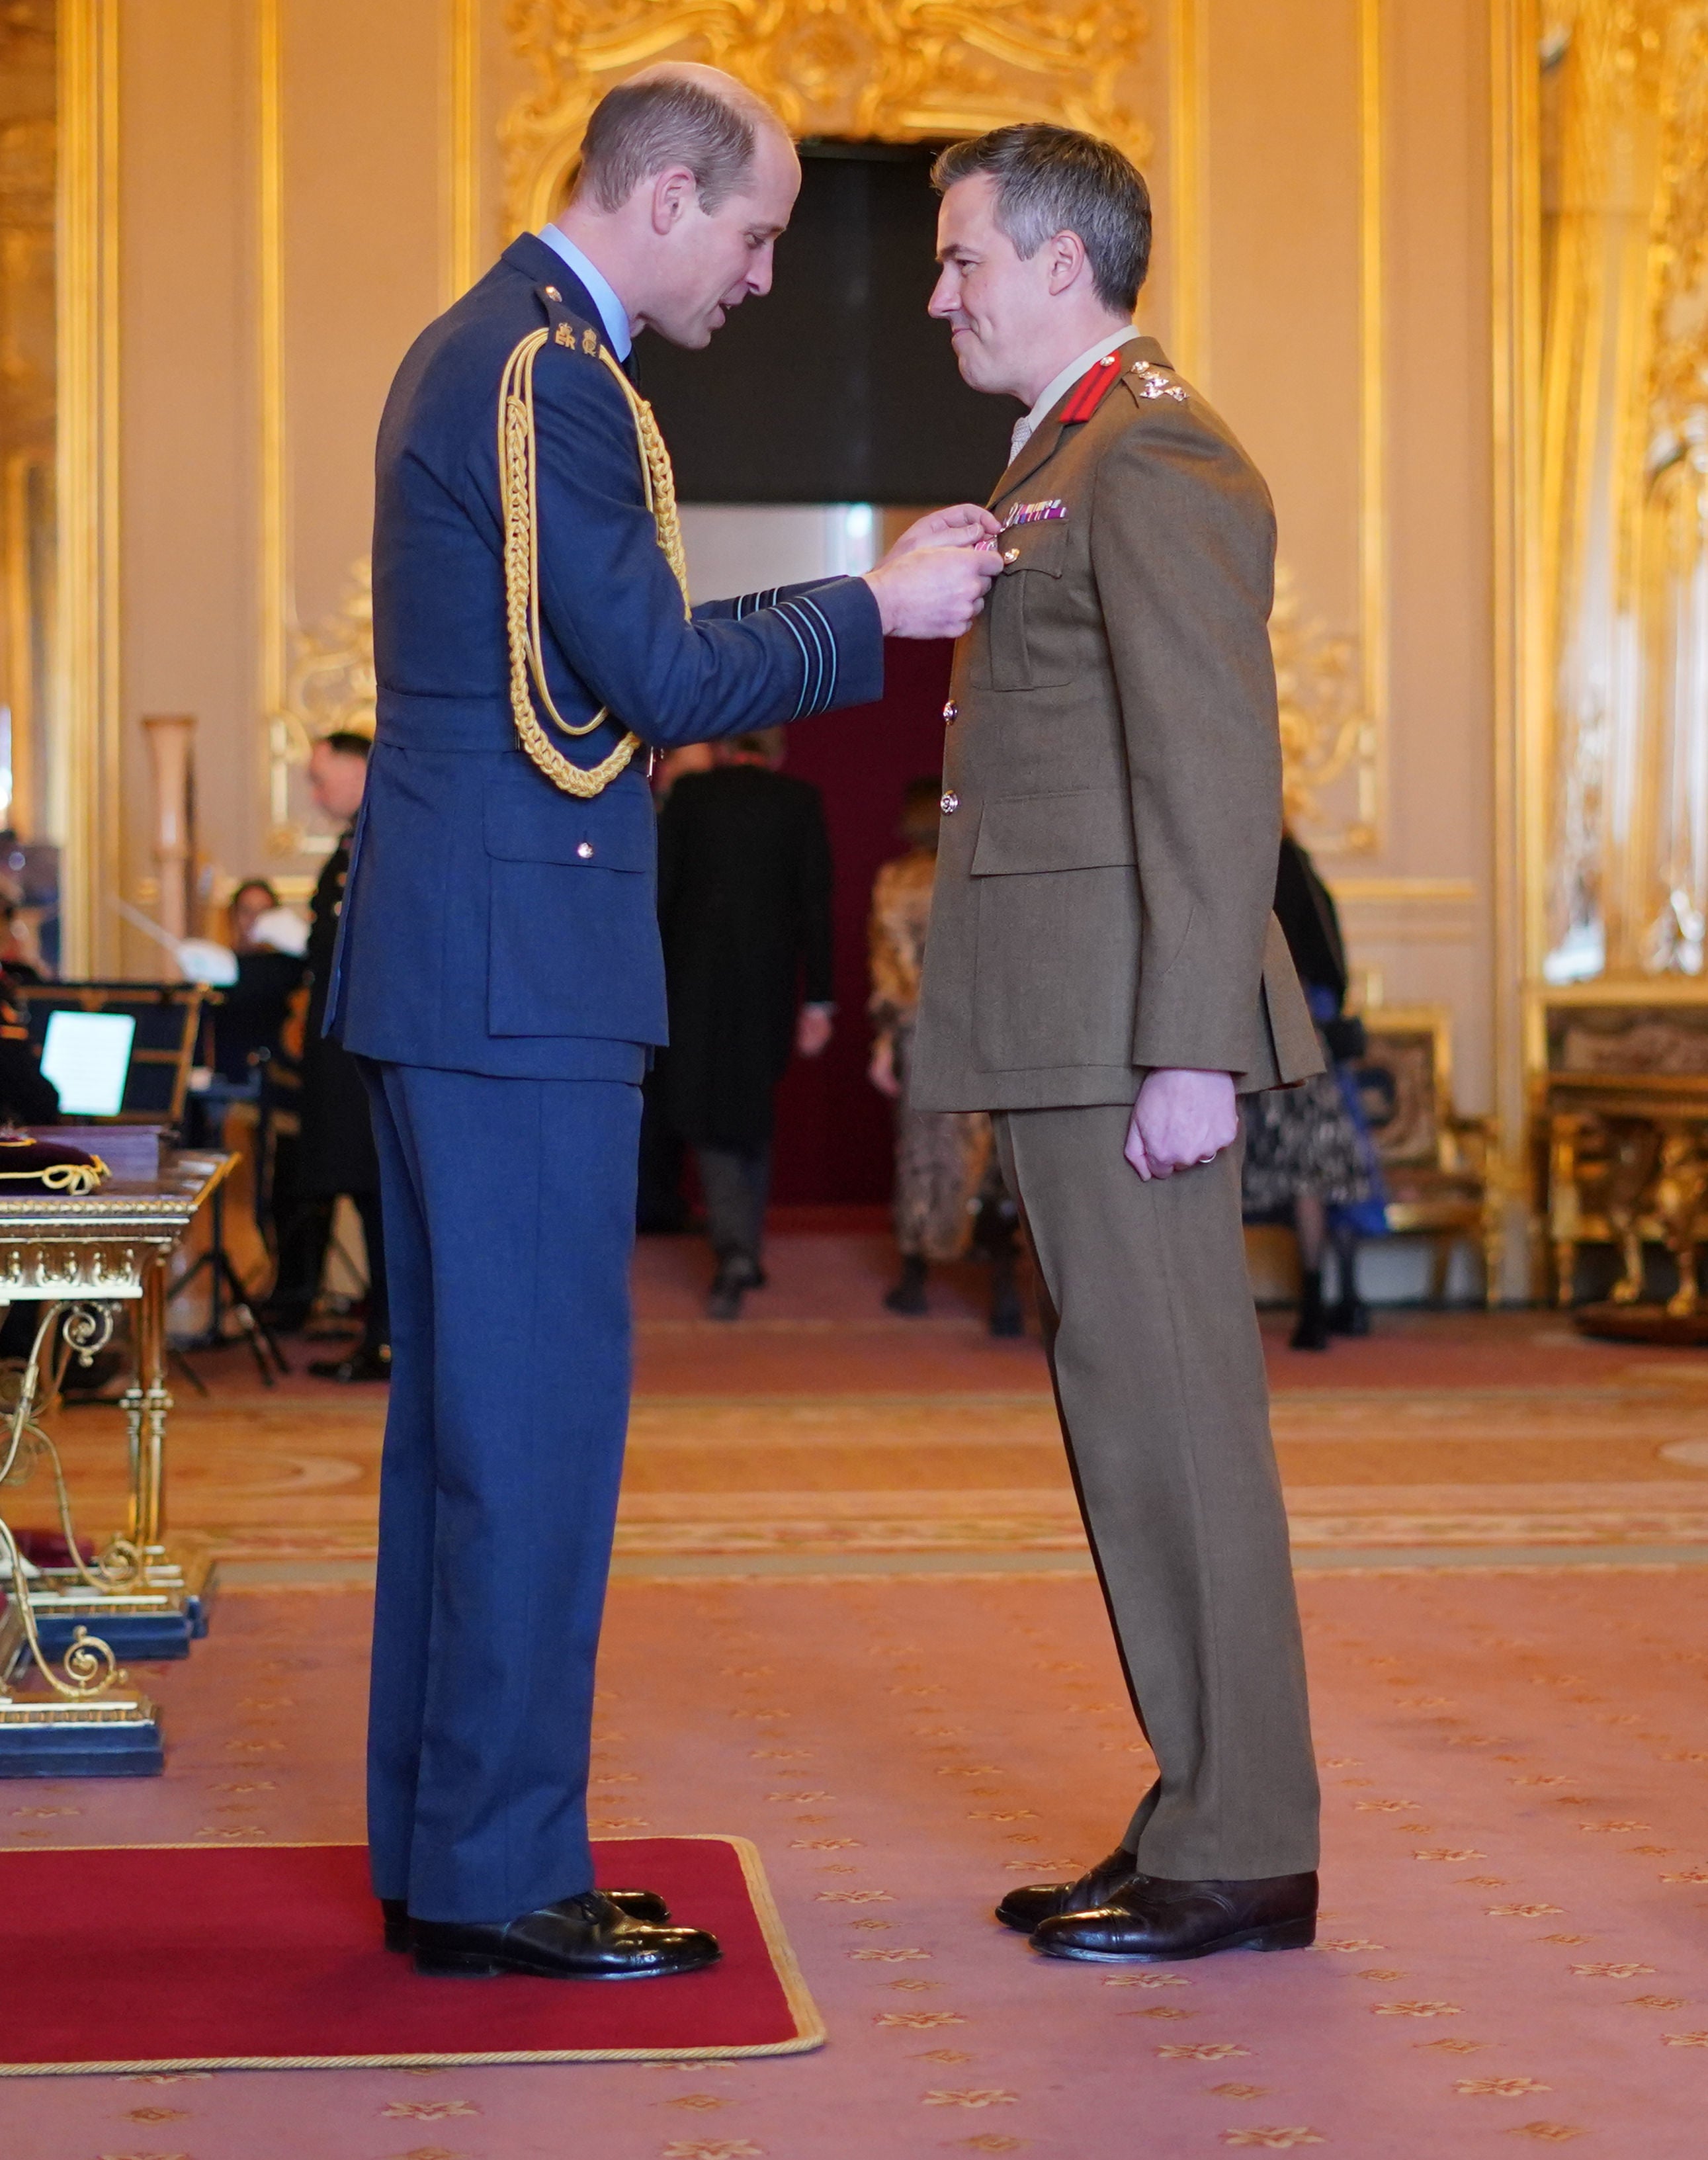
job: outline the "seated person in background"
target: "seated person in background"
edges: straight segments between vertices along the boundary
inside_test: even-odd
[[[36,1126],[57,1123],[60,1111],[56,1088],[40,1071],[39,1053],[31,1041],[25,1015],[13,999],[10,974],[0,969],[0,1122],[13,1126]]]
[[[906,1081],[917,1009],[941,823],[941,778],[927,775],[911,782],[905,792],[900,831],[908,853],[880,866],[875,883],[868,927],[871,993],[867,1010],[876,1031],[868,1072],[873,1085],[894,1103],[896,1116],[895,1233],[902,1264],[901,1277],[883,1300],[890,1311],[912,1316],[926,1312],[927,1265],[960,1259],[972,1245],[989,1254],[992,1267],[990,1333],[1011,1337],[1025,1332],[1022,1310],[1014,1277],[1018,1216],[1006,1193],[994,1155],[989,1119],[984,1112],[915,1112],[906,1102]]]
[[[1301,1275],[1300,1299],[1292,1348],[1326,1351],[1334,1333],[1367,1333],[1370,1318],[1356,1290],[1356,1250],[1360,1234],[1381,1234],[1385,1227],[1380,1170],[1352,1089],[1342,1077],[1342,1061],[1363,1054],[1363,1026],[1342,1015],[1349,979],[1335,903],[1306,852],[1289,831],[1283,831],[1274,906],[1316,1027],[1326,1069],[1293,1087],[1243,1098],[1246,1146],[1242,1171],[1242,1205],[1245,1218],[1290,1220],[1297,1241]],[[1332,1241],[1337,1260],[1338,1298],[1332,1309],[1322,1297],[1322,1260]]]
[[[0,872],[0,970],[14,983],[37,984],[48,979],[33,918],[23,912],[24,896],[22,882],[8,872]]]
[[[832,866],[822,801],[815,787],[780,773],[781,729],[745,733],[714,748],[714,769],[677,778],[658,822],[658,904],[667,986],[670,1045],[657,1058],[657,1097],[669,1126],[695,1150],[716,1270],[707,1311],[715,1319],[736,1319],[745,1292],[765,1283],[761,1250],[770,1175],[774,1092],[792,1052],[816,1057],[829,1042],[833,1015]]]
[[[280,949],[266,937],[267,918],[279,909],[278,897],[264,880],[250,878],[236,887],[227,908],[229,942],[237,961],[237,982],[221,989],[221,1003],[213,1010],[214,1065],[221,1077],[237,1086],[248,1083],[256,1066],[276,1057],[290,999],[304,978],[307,965],[302,954]]]
[[[340,832],[316,885],[306,953],[309,993],[301,1052],[300,1132],[291,1160],[289,1190],[280,1190],[276,1203],[281,1223],[278,1282],[265,1317],[283,1332],[303,1327],[319,1287],[337,1197],[348,1194],[362,1220],[369,1285],[364,1333],[361,1342],[344,1356],[313,1362],[308,1369],[316,1377],[345,1383],[389,1379],[391,1353],[378,1170],[367,1093],[354,1057],[323,1031],[327,992],[349,866],[350,843],[366,783],[370,742],[355,732],[336,732],[315,742],[309,761],[309,786],[315,805]]]
[[[25,1017],[12,998],[10,976],[0,971],[0,1123],[8,1126],[39,1126],[59,1121],[59,1098],[56,1088],[39,1071],[39,1055],[31,1041]],[[0,1313],[0,1358],[27,1358],[43,1309],[39,1301],[11,1301]],[[102,1367],[101,1381],[108,1377],[110,1368]]]

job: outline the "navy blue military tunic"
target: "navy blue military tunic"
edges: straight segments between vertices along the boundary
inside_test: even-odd
[[[882,641],[876,600],[858,578],[698,606],[689,621],[646,504],[634,421],[620,385],[581,336],[597,312],[561,258],[531,234],[518,239],[475,288],[423,333],[404,361],[387,404],[378,443],[373,580],[378,724],[329,1025],[350,1050],[379,1059],[517,1077],[634,1077],[666,1034],[664,984],[654,901],[655,828],[643,756],[591,802],[563,794],[518,747],[510,706],[496,428],[497,387],[514,346],[548,321],[571,325],[570,343],[546,342],[535,367],[543,645],[553,700],[572,725],[608,707],[611,721],[563,750],[589,768],[612,750],[626,727],[659,750],[875,699],[882,689]]]
[[[589,800],[562,791],[520,746],[511,700],[497,427],[501,384],[522,340],[548,330],[534,365],[540,647],[553,702],[572,728],[608,708],[610,719],[578,740],[540,720],[556,750],[589,771],[632,732],[660,749],[876,698],[883,678],[880,613],[868,585],[852,578],[696,608],[690,620],[647,506],[634,412],[599,348],[593,303],[553,250],[528,236],[415,343],[397,375],[380,429],[373,569],[378,729],[350,870],[327,1025],[360,1059],[372,1107],[390,1290],[393,1373],[384,1450],[369,1732],[369,1836],[375,1891],[432,1921],[505,1921],[592,1885],[586,1804],[593,1680],[626,1424],[631,1371],[629,1292],[641,1071],[667,1025],[655,896],[655,828],[642,755]]]

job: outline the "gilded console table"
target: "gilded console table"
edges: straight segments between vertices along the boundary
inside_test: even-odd
[[[212,1571],[174,1556],[165,1543],[165,1446],[171,1399],[166,1386],[166,1287],[169,1263],[198,1212],[235,1165],[233,1155],[181,1153],[167,1157],[153,1179],[111,1181],[97,1192],[77,1197],[38,1193],[0,1197],[0,1306],[28,1300],[43,1306],[32,1351],[21,1370],[6,1372],[0,1399],[0,1492],[40,1468],[52,1477],[70,1565],[31,1571],[22,1559],[0,1503],[0,1565],[9,1595],[0,1627],[0,1776],[145,1773],[160,1768],[159,1723],[152,1705],[128,1689],[119,1659],[185,1656],[191,1638],[205,1633]],[[96,1552],[86,1553],[79,1539],[56,1449],[45,1428],[68,1358],[91,1357],[110,1340],[120,1307],[134,1309],[132,1376],[123,1398],[131,1488],[127,1524]],[[13,1685],[28,1676],[40,1683],[26,1695]]]
[[[1622,1273],[1606,1302],[1581,1310],[1580,1321],[1589,1331],[1655,1339],[1708,1340],[1708,1301],[1699,1277],[1699,1249],[1708,1230],[1708,1074],[1624,1075],[1595,1073],[1553,1073],[1546,1083],[1549,1227],[1559,1306],[1571,1306],[1577,1249],[1583,1243],[1612,1243],[1621,1253]],[[1664,1306],[1643,1303],[1643,1247],[1653,1242],[1665,1246],[1677,1268],[1677,1286]]]

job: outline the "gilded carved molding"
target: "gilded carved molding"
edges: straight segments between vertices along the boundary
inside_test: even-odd
[[[283,700],[269,714],[270,813],[269,850],[277,858],[304,852],[309,839],[293,799],[292,774],[303,769],[316,739],[341,730],[373,735],[376,694],[371,560],[364,556],[351,565],[342,598],[334,612],[319,624],[293,632]]]
[[[1021,118],[1048,119],[1108,136],[1138,159],[1149,156],[1152,138],[1128,104],[1129,75],[1147,36],[1146,16],[1131,0],[1076,0],[1067,7],[1037,0],[511,0],[506,20],[515,52],[533,69],[537,86],[514,105],[501,125],[506,171],[506,216],[508,232],[537,225],[552,214],[592,106],[612,81],[649,62],[672,56],[719,65],[771,101],[795,134],[912,140],[964,136]]]
[[[1154,142],[1129,102],[1150,25],[1134,0],[1078,0],[1062,8],[1038,0],[510,0],[506,19],[514,51],[533,69],[536,86],[503,118],[506,233],[538,226],[554,211],[593,105],[612,83],[638,67],[671,56],[720,65],[773,103],[795,134],[906,140],[963,136],[1022,118],[1045,118],[1103,135],[1144,161]],[[1379,547],[1363,567],[1363,636],[1337,636],[1305,618],[1288,573],[1280,572],[1271,635],[1278,671],[1289,813],[1319,853],[1364,854],[1379,844],[1382,688],[1368,678],[1385,662],[1385,563]],[[1380,54],[1369,4],[1362,16],[1366,96],[1361,122],[1372,215],[1363,242],[1364,257],[1367,434],[1380,438]],[[1362,522],[1379,543],[1383,478],[1378,462],[1366,473]]]
[[[1291,573],[1279,563],[1269,632],[1276,674],[1284,774],[1283,798],[1288,823],[1316,854],[1331,855],[1368,852],[1376,845],[1378,771],[1374,724],[1368,708],[1358,641],[1305,618]]]

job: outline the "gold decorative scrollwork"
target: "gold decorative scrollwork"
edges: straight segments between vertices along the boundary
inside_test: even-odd
[[[51,1690],[65,1700],[91,1701],[127,1678],[109,1644],[79,1624],[63,1661],[63,1676],[55,1671],[42,1649],[29,1595],[25,1561],[7,1524],[0,1519],[0,1560],[4,1562],[4,1576],[12,1587],[12,1602],[20,1617],[32,1659]]]
[[[506,19],[515,52],[534,70],[537,87],[513,106],[503,122],[508,233],[537,226],[553,213],[594,103],[614,80],[662,58],[693,59],[724,68],[774,105],[793,133],[909,141],[965,136],[1020,119],[1047,119],[1111,138],[1139,160],[1150,154],[1151,138],[1130,106],[1131,73],[1148,33],[1145,15],[1132,0],[1078,0],[1065,8],[1039,0],[511,0]]]
[[[65,1370],[73,1355],[86,1368],[112,1338],[116,1316],[112,1305],[51,1304],[39,1321],[28,1359],[0,1365],[0,1435],[3,1435],[3,1451],[0,1451],[0,1484],[27,1482],[39,1462],[46,1462],[54,1482],[60,1532],[72,1565],[81,1581],[91,1590],[110,1589],[133,1582],[142,1576],[144,1563],[140,1551],[129,1540],[114,1539],[92,1564],[85,1559],[75,1529],[68,1489],[57,1447],[42,1423],[60,1403]]]
[[[294,632],[283,703],[269,717],[269,852],[278,858],[300,852],[305,838],[302,819],[293,815],[291,773],[304,766],[315,740],[329,733],[345,731],[372,735],[376,724],[376,682],[373,643],[373,612],[371,561],[365,556],[352,563],[340,605],[321,625]]]
[[[1368,851],[1376,845],[1377,759],[1374,724],[1367,707],[1356,640],[1331,634],[1321,623],[1304,620],[1292,575],[1285,564],[1277,564],[1275,598],[1269,626],[1279,699],[1285,810],[1289,824],[1315,852],[1328,855]]]

